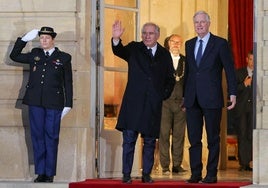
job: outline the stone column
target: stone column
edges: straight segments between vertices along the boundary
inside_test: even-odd
[[[254,0],[254,47],[255,65],[255,69],[257,74],[255,74],[255,90],[256,96],[255,100],[256,106],[255,110],[256,118],[256,128],[253,133],[253,184],[255,184],[250,187],[259,187],[264,185],[268,185],[268,128],[268,71],[268,42],[267,44],[268,36],[268,17],[266,12],[268,11],[268,0]]]

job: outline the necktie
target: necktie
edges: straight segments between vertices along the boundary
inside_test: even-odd
[[[152,51],[151,47],[150,49],[149,47],[148,51],[151,58],[153,58],[154,57]]]
[[[50,57],[49,56],[49,52],[47,50],[45,53],[46,58]]]
[[[196,62],[198,67],[199,66],[202,56],[202,49],[203,51],[202,47],[203,49],[202,42],[204,41],[200,40],[198,41],[200,42],[196,57]]]

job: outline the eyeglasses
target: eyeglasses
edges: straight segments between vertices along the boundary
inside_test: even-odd
[[[174,44],[178,45],[181,44],[181,41],[178,41],[170,40],[171,43]]]

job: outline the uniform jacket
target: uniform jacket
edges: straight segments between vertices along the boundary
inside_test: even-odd
[[[185,107],[191,107],[194,103],[196,97],[197,97],[199,104],[202,108],[221,108],[224,104],[222,84],[222,75],[223,67],[225,72],[228,86],[227,90],[229,95],[236,95],[236,79],[234,65],[232,57],[228,46],[228,42],[224,39],[217,36],[211,34],[199,65],[198,67],[196,63],[194,51],[197,37],[186,41],[186,62],[185,79],[184,102]]]
[[[244,113],[252,111],[253,107],[253,100],[252,102],[253,96],[253,87],[252,85],[247,87],[245,87],[244,82],[245,79],[248,75],[247,67],[243,67],[245,68],[241,68],[236,71],[237,85],[237,101],[235,109],[236,115],[239,116]]]
[[[23,99],[23,103],[29,105],[41,106],[42,107],[61,110],[65,107],[72,107],[73,103],[72,69],[71,64],[71,55],[61,51],[56,47],[55,50],[47,59],[42,48],[34,48],[28,53],[21,53],[27,42],[22,41],[21,38],[18,38],[10,55],[10,57],[12,60],[20,63],[29,64],[29,79],[26,88],[26,92]]]
[[[146,47],[143,42],[131,42],[125,46],[123,46],[120,39],[120,43],[116,46],[112,46],[113,53],[117,56],[128,62],[128,80],[123,98],[116,128],[119,130],[127,129],[136,131],[145,135],[159,138],[161,114],[162,101],[170,96],[175,82],[173,75],[174,71],[171,55],[165,48],[158,44],[157,45],[157,49],[154,58],[151,58]]]

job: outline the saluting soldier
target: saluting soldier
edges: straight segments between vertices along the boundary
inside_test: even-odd
[[[22,37],[18,37],[12,50],[10,57],[12,60],[20,63],[29,64],[29,79],[26,88],[26,92],[22,103],[28,105],[30,126],[34,157],[35,173],[38,175],[34,182],[53,182],[53,179],[56,174],[57,156],[59,139],[60,125],[61,119],[69,112],[73,104],[73,91],[72,76],[71,55],[59,50],[54,44],[57,33],[50,27],[42,27],[40,31],[38,29],[34,29]],[[39,35],[40,47],[34,48],[29,53],[22,53],[23,48],[26,46],[27,42],[35,39]]]

